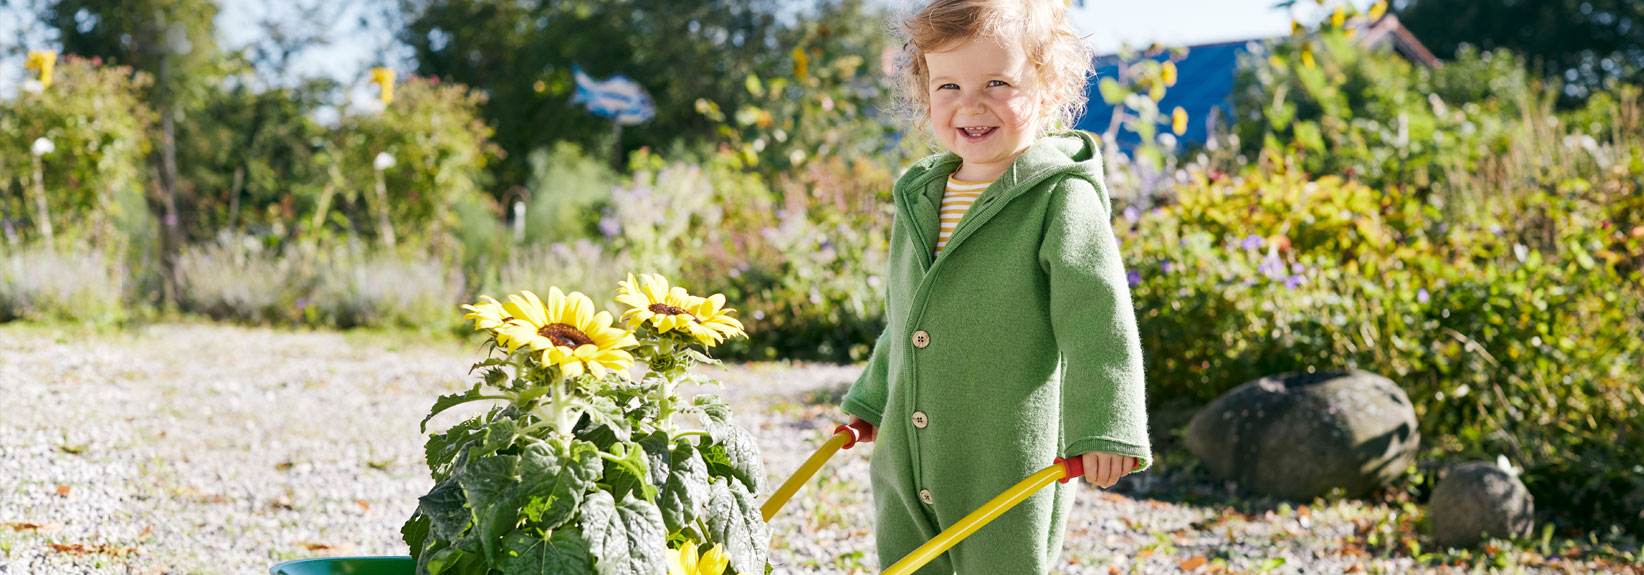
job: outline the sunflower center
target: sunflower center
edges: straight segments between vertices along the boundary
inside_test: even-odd
[[[594,340],[573,326],[561,323],[555,323],[541,327],[538,331],[538,335],[548,339],[556,345],[575,349],[583,345],[595,344]]]
[[[681,308],[663,303],[654,303],[648,306],[648,310],[656,314],[671,315],[685,315],[689,313]]]

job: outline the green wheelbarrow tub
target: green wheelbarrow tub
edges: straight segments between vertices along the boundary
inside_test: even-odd
[[[410,575],[416,572],[416,562],[409,556],[377,556],[375,557],[344,557],[320,558],[297,560],[279,563],[270,568],[270,575]]]

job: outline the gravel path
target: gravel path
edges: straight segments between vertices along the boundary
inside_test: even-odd
[[[191,325],[161,325],[121,333],[65,338],[39,328],[0,327],[0,575],[75,573],[263,573],[276,561],[324,555],[404,555],[397,529],[429,487],[416,425],[436,396],[466,388],[466,367],[478,357],[477,346],[381,343],[392,338]],[[1126,479],[1112,493],[1085,487],[1070,522],[1065,574],[1220,572],[1343,573],[1462,572],[1416,566],[1409,556],[1361,551],[1365,532],[1394,510],[1381,506],[1347,502],[1247,515],[1227,509],[1170,502],[1185,485],[1171,480],[1168,462]],[[860,370],[856,366],[751,364],[716,373],[739,422],[756,433],[773,480],[785,479],[839,421],[834,403]],[[879,566],[873,551],[866,449],[857,448],[837,455],[773,523],[775,573],[875,573]],[[1591,564],[1532,560],[1526,572],[1585,571]],[[461,421],[458,415],[442,415],[435,426]]]

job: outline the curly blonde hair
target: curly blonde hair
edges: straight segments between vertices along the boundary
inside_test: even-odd
[[[1051,105],[1043,110],[1037,135],[1042,136],[1056,129],[1071,129],[1085,110],[1087,81],[1094,73],[1094,52],[1067,20],[1065,0],[933,0],[915,12],[902,11],[902,15],[892,20],[890,33],[905,44],[895,60],[897,80],[893,110],[921,128],[929,129],[930,99],[928,66],[924,55],[955,43],[984,38],[1002,41],[1020,41],[1026,55],[1036,74],[1033,88]]]

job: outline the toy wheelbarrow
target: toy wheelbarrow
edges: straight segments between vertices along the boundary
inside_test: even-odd
[[[882,575],[909,575],[965,538],[1052,482],[1064,483],[1084,474],[1083,458],[1079,457],[1069,459],[1057,457],[1054,463],[1008,489],[966,516],[885,570]],[[769,521],[818,470],[825,462],[841,449],[850,449],[862,435],[872,429],[865,421],[852,425],[839,425],[830,439],[799,467],[794,474],[774,492],[761,509],[764,520]]]

